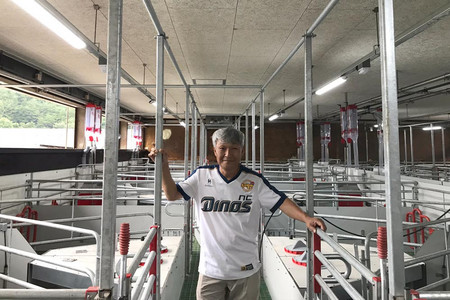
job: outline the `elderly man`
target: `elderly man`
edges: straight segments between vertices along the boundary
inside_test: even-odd
[[[239,299],[246,300],[259,299],[259,291],[260,279],[259,270],[261,265],[258,254],[258,231],[261,208],[268,208],[272,213],[279,209],[291,218],[304,222],[309,230],[314,232],[316,227],[326,230],[323,220],[309,216],[284,194],[271,185],[263,176],[241,165],[244,143],[244,134],[233,128],[229,127],[215,131],[212,138],[217,165],[202,166],[197,169],[185,180],[176,184],[171,177],[167,156],[162,149],[152,149],[149,155],[153,160],[157,154],[163,154],[163,175],[162,186],[168,200],[174,200],[182,198],[194,200],[196,212],[200,233],[200,246],[199,279],[197,287],[197,299],[213,300],[232,299]]]

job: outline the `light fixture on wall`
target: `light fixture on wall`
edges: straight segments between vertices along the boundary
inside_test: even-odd
[[[59,20],[46,9],[34,0],[12,0],[15,4],[21,8],[45,26],[56,34],[65,41],[72,46],[77,49],[81,49],[86,47],[85,42],[80,38]]]
[[[443,128],[440,126],[426,126],[428,127],[423,127],[422,130],[426,131],[439,130]]]
[[[272,114],[274,115],[270,116],[268,120],[271,121],[272,121],[280,117],[280,114],[278,113],[276,114]]]
[[[345,77],[340,77],[335,80],[329,83],[323,87],[319,89],[314,93],[317,95],[321,95],[342,84],[345,82],[346,82],[347,78]]]
[[[360,75],[363,75],[369,72],[371,66],[370,61],[370,59],[368,59],[366,60],[357,66],[356,65],[356,69]]]
[[[186,125],[184,121],[180,120],[179,123],[181,126],[186,127]]]

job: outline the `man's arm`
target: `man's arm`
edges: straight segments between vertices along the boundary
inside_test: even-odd
[[[177,200],[182,198],[182,195],[178,191],[175,183],[171,175],[167,155],[163,149],[158,149],[152,148],[148,156],[155,162],[156,155],[162,155],[162,188],[168,200]]]
[[[326,231],[326,227],[322,219],[311,217],[307,214],[289,198],[287,198],[280,207],[280,210],[284,213],[291,218],[304,222],[309,230],[313,232],[317,231],[316,230],[316,227],[320,227],[322,230]]]

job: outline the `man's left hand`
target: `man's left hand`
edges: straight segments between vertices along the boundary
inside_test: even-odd
[[[315,233],[317,227],[321,228],[324,231],[326,231],[326,226],[323,220],[318,218],[310,217],[306,220],[306,222],[305,223],[307,227],[311,232]]]

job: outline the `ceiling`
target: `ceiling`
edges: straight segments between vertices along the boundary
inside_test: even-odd
[[[258,92],[297,44],[329,2],[324,0],[159,0],[152,3],[183,76],[190,85],[206,80],[216,79],[224,81],[226,85],[250,85],[254,88],[192,88],[192,94],[202,116],[230,116],[243,114]],[[339,105],[359,104],[361,119],[373,119],[372,113],[380,104],[380,66],[377,48],[376,14],[373,10],[379,3],[375,0],[345,0],[338,3],[324,21],[317,27],[313,41],[313,90],[346,73],[348,80],[343,85],[321,96],[313,95],[314,119],[335,120],[338,114]],[[87,49],[78,50],[67,44],[9,0],[0,0],[0,49],[48,72],[68,83],[79,84],[106,84],[106,75],[98,67],[98,56]],[[444,15],[398,45],[396,49],[396,60],[399,89],[450,73],[450,0],[394,0],[395,36],[399,37],[437,13],[447,11]],[[156,64],[156,31],[142,0],[126,0],[123,7],[122,68],[137,83],[146,84],[155,84]],[[278,121],[298,119],[304,116],[303,98],[304,90],[304,47],[301,48],[265,88],[265,116],[289,107]],[[450,120],[450,76],[444,76],[435,82],[399,91],[399,122],[417,122],[439,120]],[[52,6],[89,40],[98,43],[100,51],[107,52],[108,0],[49,0],[45,1]],[[182,85],[181,80],[169,58],[165,55],[166,106],[173,112],[182,116],[185,110],[185,89],[181,87],[171,88],[170,85]],[[150,98],[136,88],[122,88],[120,98],[122,106],[137,116],[152,116],[156,108],[148,102]],[[364,57],[371,57],[371,67],[368,73],[360,76],[354,66]],[[104,98],[105,87],[85,87],[92,93]],[[96,23],[94,4],[99,6]],[[155,96],[155,88],[148,88],[148,92]]]

